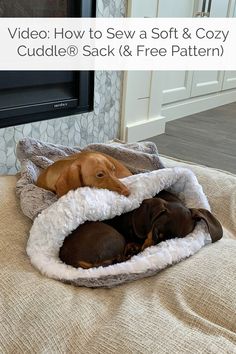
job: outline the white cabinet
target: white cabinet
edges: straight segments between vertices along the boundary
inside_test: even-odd
[[[223,85],[222,89],[225,90],[229,89],[236,88],[236,71],[225,71],[224,76]]]
[[[159,84],[162,85],[162,91],[163,103],[166,104],[167,103],[185,99],[189,97],[191,92],[192,78],[192,72],[182,71],[165,71],[162,76],[163,82],[159,81]],[[157,17],[193,17],[193,15],[196,10],[196,0],[178,0],[178,6],[173,6],[173,0],[159,0],[157,10]]]
[[[224,72],[216,71],[195,71],[193,74],[193,80],[192,84],[191,97],[203,95],[221,91],[222,89],[226,89],[226,86],[223,85],[224,76]],[[210,17],[228,17],[230,9],[231,1],[229,0],[224,1],[220,0],[212,0],[210,13]],[[207,1],[206,3],[206,11],[207,9]],[[199,3],[200,7],[203,4]]]
[[[226,18],[224,17],[229,17],[229,13],[230,7],[232,1],[230,0],[212,0],[210,15],[210,17],[221,17]]]
[[[134,72],[130,71],[125,73],[123,96],[122,121],[121,128],[121,138],[128,141],[133,141],[142,140],[163,133],[165,128],[165,123],[170,120],[179,118],[216,107],[225,104],[236,101],[236,71],[159,71],[138,71]],[[146,1],[140,0],[128,0],[128,16],[135,17],[193,17],[202,13],[203,7],[205,3],[205,12],[207,13],[210,0],[150,0]],[[236,0],[212,0],[210,16],[215,17],[236,17]]]
[[[171,0],[159,0],[158,4],[157,13],[157,17],[173,17],[171,18],[178,17],[192,17],[195,10],[195,5],[196,1],[194,0],[178,0],[178,2]]]
[[[147,5],[146,1],[140,0],[129,0],[128,3],[128,13],[129,17],[156,17],[157,9],[157,0],[148,0],[148,4]]]
[[[159,81],[159,83],[162,87],[163,104],[171,103],[189,98],[210,94],[229,89],[236,88],[236,72],[234,71],[225,72],[219,71],[197,71],[193,72],[181,71],[166,71],[163,76],[163,82]],[[157,17],[194,17],[198,13],[203,10],[207,13],[209,1],[200,0],[182,0],[178,1],[178,6],[173,6],[173,0],[160,0],[157,9]],[[211,0],[210,17],[231,17],[236,15],[236,4],[235,0]],[[205,4],[205,8],[203,8],[203,4]]]
[[[224,73],[220,71],[197,71],[193,73],[193,75],[192,88],[190,96],[191,97],[197,96],[204,95],[220,91],[221,90],[224,76]]]
[[[224,77],[222,89],[225,90],[229,89],[236,88],[236,71],[227,71],[224,73]],[[228,11],[229,17],[236,17],[236,1],[234,0],[235,1],[231,1]]]
[[[162,76],[163,78],[163,82],[160,81],[160,85],[162,85],[162,100],[163,104],[167,104],[168,103],[186,99],[190,97],[191,91],[193,73],[188,71],[164,71]]]

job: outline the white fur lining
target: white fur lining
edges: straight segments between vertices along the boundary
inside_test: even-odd
[[[76,269],[63,263],[57,256],[65,238],[72,231],[87,220],[94,221],[108,219],[139,207],[144,199],[152,197],[164,188],[174,191],[183,200],[187,207],[204,208],[210,210],[209,204],[194,174],[188,169],[176,167],[131,176],[121,180],[130,188],[131,194],[128,198],[107,190],[86,187],[71,191],[41,213],[35,220],[31,229],[27,247],[27,252],[33,265],[42,273],[52,278],[71,282],[80,286],[79,279],[97,280],[99,284],[99,278],[109,277],[107,281],[109,287],[110,278],[115,283],[114,278],[127,275],[128,280],[132,280],[132,274],[139,274],[143,276],[151,270],[156,272],[192,255],[211,240],[204,222],[199,222],[193,232],[183,239],[172,239],[148,248],[128,261],[106,267],[102,267],[85,270],[80,268]],[[126,280],[116,282],[120,283]]]

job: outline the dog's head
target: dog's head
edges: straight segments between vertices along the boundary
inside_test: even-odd
[[[146,238],[147,234],[151,231],[152,233],[153,245],[168,239],[177,237],[180,238],[184,237],[193,231],[198,221],[202,220],[206,223],[213,243],[222,237],[223,233],[221,225],[217,219],[207,210],[203,209],[189,209],[180,202],[169,202],[160,198],[153,198],[145,200],[142,204],[141,207],[135,210],[132,216],[132,222],[137,236],[141,238]]]
[[[65,194],[70,190],[85,186],[100,188],[104,188],[109,190],[118,192],[120,194],[127,196],[130,194],[128,188],[122,183],[120,181],[117,176],[116,162],[114,159],[108,159],[105,155],[97,153],[81,153],[81,158],[79,155],[77,159],[72,160],[70,164],[64,169],[60,175],[56,183],[56,191],[57,195],[61,196]],[[127,169],[126,176],[131,175]]]

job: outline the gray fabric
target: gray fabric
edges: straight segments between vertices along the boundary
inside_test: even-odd
[[[112,288],[121,284],[123,284],[140,279],[153,276],[160,272],[159,270],[150,269],[145,272],[139,273],[132,273],[132,276],[128,273],[121,274],[117,275],[113,275],[105,276],[97,278],[78,278],[72,281],[70,281],[62,280],[63,283],[77,286],[82,287],[84,286],[90,288]],[[166,267],[169,268],[170,266]]]
[[[35,184],[40,171],[59,159],[83,150],[92,150],[105,153],[121,161],[133,174],[160,169],[164,167],[158,155],[157,147],[154,143],[150,142],[127,144],[120,142],[116,142],[108,144],[92,144],[83,149],[76,147],[70,147],[42,142],[38,140],[30,138],[26,138],[19,141],[17,148],[17,157],[21,164],[21,176],[16,185],[16,192],[20,199],[21,208],[24,214],[33,220],[43,210],[55,202],[57,198],[55,194],[51,192],[38,187]]]

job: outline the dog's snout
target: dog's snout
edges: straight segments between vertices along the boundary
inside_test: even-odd
[[[130,194],[130,192],[129,190],[119,179],[112,177],[110,179],[111,184],[110,185],[110,189],[117,192],[122,195],[126,196],[127,198]]]
[[[125,187],[121,190],[121,194],[127,197],[130,195],[130,192],[128,188],[126,187]]]

